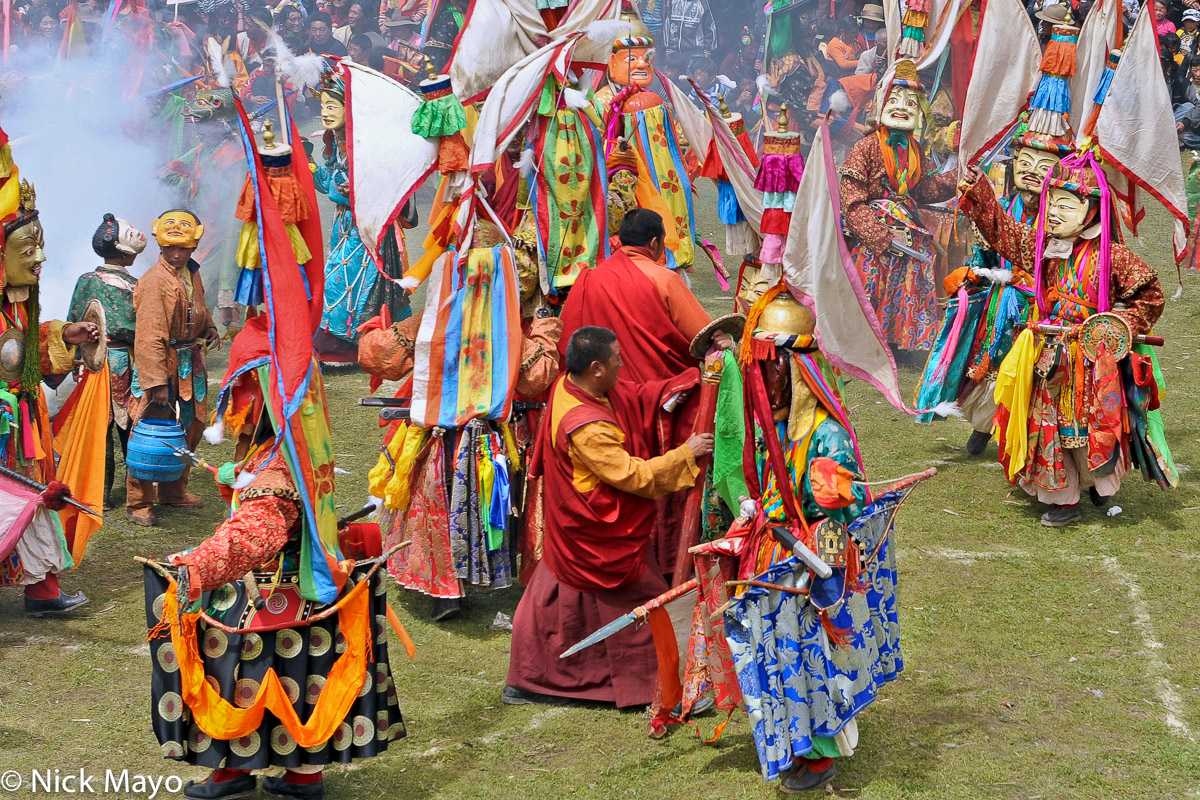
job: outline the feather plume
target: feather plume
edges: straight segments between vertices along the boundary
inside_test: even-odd
[[[240,490],[246,488],[253,482],[257,475],[257,472],[243,471],[238,474],[232,488],[235,490]]]
[[[756,79],[756,83],[759,95],[766,97],[773,93],[771,82],[768,76],[760,74]]]
[[[590,103],[585,93],[577,89],[568,87],[564,89],[564,99],[567,107],[576,110],[582,110],[589,107]]]
[[[587,25],[585,29],[586,36],[598,44],[610,45],[617,39],[631,36],[633,32],[633,26],[628,22],[621,20],[595,20]]]
[[[532,148],[524,148],[514,167],[523,174],[527,176],[531,174],[535,168],[534,159],[534,154]]]
[[[964,417],[958,403],[952,401],[941,401],[929,412],[940,418],[959,417]]]
[[[217,82],[221,87],[228,88],[232,85],[231,71],[233,66],[232,61],[224,51],[221,45],[214,36],[206,40],[205,47],[210,69]]]
[[[1172,297],[1172,300],[1178,300],[1182,298],[1184,292],[1184,288],[1182,282],[1180,282],[1177,288]]]
[[[844,89],[838,88],[830,98],[830,109],[840,116],[848,115],[852,111],[853,107],[849,98]]]
[[[204,440],[213,446],[224,442],[224,433],[225,425],[223,415],[218,415],[216,423],[206,428],[203,433]]]
[[[290,58],[285,68],[282,64],[279,72],[285,76],[298,91],[302,92],[319,85],[325,70],[325,58],[315,53],[308,53]]]
[[[974,268],[972,270],[976,275],[989,281],[995,284],[1006,285],[1010,283],[1012,279],[1012,270],[1008,269]]]
[[[399,284],[403,289],[414,290],[419,287],[421,282],[418,278],[412,277],[403,277],[399,282]]]

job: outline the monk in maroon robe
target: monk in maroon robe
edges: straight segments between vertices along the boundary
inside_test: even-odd
[[[649,628],[629,628],[565,660],[558,655],[597,629],[667,590],[667,584],[654,562],[649,541],[656,512],[654,499],[692,486],[701,476],[695,460],[712,451],[713,435],[693,435],[682,445],[656,457],[646,422],[667,399],[697,386],[699,373],[695,366],[672,378],[644,383],[617,382],[623,359],[616,334],[605,328],[589,326],[577,330],[566,347],[566,372],[553,386],[530,469],[544,477],[546,509],[544,552],[514,615],[510,668],[503,698],[505,703],[554,702],[573,699],[615,703],[619,707],[650,704],[658,667]]]
[[[624,362],[623,380],[641,383],[665,380],[697,366],[697,360],[688,353],[691,342],[712,320],[680,276],[662,265],[666,253],[663,219],[654,211],[638,208],[625,216],[618,233],[622,246],[608,260],[581,274],[569,293],[562,312],[563,332],[559,347],[563,350],[572,333],[584,326],[603,326],[614,330],[620,343]],[[685,494],[658,501],[652,543],[657,566],[666,574],[672,573],[681,529]],[[653,407],[639,424],[651,424],[650,436],[663,452],[683,444],[694,430],[698,396],[697,392],[673,414],[656,413]],[[725,349],[732,346],[732,339],[722,331],[713,335],[713,343]]]

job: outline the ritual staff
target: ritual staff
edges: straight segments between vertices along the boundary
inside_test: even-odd
[[[574,699],[615,703],[619,708],[651,703],[657,666],[655,651],[648,629],[627,629],[568,659],[558,658],[564,650],[634,607],[661,594],[667,587],[651,554],[649,530],[655,514],[654,499],[692,486],[701,476],[695,460],[712,451],[712,435],[695,435],[676,448],[657,456],[645,422],[668,397],[696,386],[699,376],[694,367],[673,378],[635,383],[619,382],[623,359],[617,335],[607,328],[588,326],[578,329],[566,345],[566,373],[554,385],[530,470],[544,475],[546,509],[544,554],[514,614],[511,663],[502,699],[505,703],[556,702]]]
[[[1155,270],[1110,236],[1117,217],[1103,174],[1091,155],[1064,157],[1046,179],[1035,229],[1015,221],[997,201],[989,180],[975,167],[967,173],[963,206],[988,244],[1015,266],[1032,274],[1038,322],[1059,327],[1042,340],[1031,329],[1023,331],[999,370],[996,393],[1000,457],[1008,478],[1051,508],[1040,518],[1043,526],[1060,527],[1080,520],[1080,489],[1087,488],[1093,504],[1102,505],[1116,492],[1131,464],[1141,467],[1144,477],[1167,488],[1178,480],[1157,417],[1158,386],[1149,349],[1135,345],[1128,354],[1116,352],[1120,340],[1148,334],[1162,312],[1165,300]],[[1080,336],[1094,320],[1104,324],[1111,335],[1088,357]]]
[[[96,299],[104,306],[107,340],[107,358],[112,398],[109,425],[105,440],[104,504],[109,508],[115,468],[113,437],[115,433],[124,455],[127,448],[130,426],[129,406],[131,400],[132,354],[135,331],[133,295],[137,280],[127,271],[146,246],[146,235],[125,220],[107,212],[92,239],[93,250],[103,261],[103,265],[79,277],[72,296],[68,320],[80,321],[89,302]]]
[[[840,195],[845,227],[854,240],[851,252],[888,343],[902,351],[928,350],[933,342],[937,318],[933,236],[922,224],[915,202],[936,203],[953,198],[956,176],[953,172],[935,175],[933,161],[923,154],[919,137],[927,119],[928,103],[913,61],[899,60],[881,108],[879,129],[868,133],[853,146],[840,170]]]
[[[44,379],[54,384],[74,366],[74,346],[99,340],[99,330],[93,322],[68,323],[38,320],[40,275],[45,258],[43,234],[32,184],[19,182],[19,200],[10,208],[0,208],[3,228],[0,312],[0,414],[4,430],[0,437],[0,464],[45,485],[54,481],[59,468],[51,442],[51,425],[42,384]],[[17,533],[9,526],[0,530],[0,586],[23,586],[25,613],[36,617],[70,611],[88,602],[83,592],[63,593],[57,575],[73,563],[57,513],[40,501],[32,519],[11,521],[10,526],[24,524],[24,531]],[[7,164],[7,170],[0,174],[0,189],[9,181],[18,181],[17,170],[12,164],[6,137],[1,130],[0,165]],[[2,193],[16,200],[18,192]]]
[[[129,410],[131,426],[143,418],[175,418],[186,432],[188,450],[196,448],[207,422],[207,373],[205,365],[206,348],[220,349],[221,338],[207,307],[199,264],[191,258],[205,229],[195,215],[179,208],[164,212],[153,224],[152,231],[161,250],[157,263],[138,281],[132,297],[136,324],[133,353],[134,369]],[[158,484],[127,476],[126,514],[130,521],[146,527],[157,524],[151,508],[155,504],[196,509],[203,503],[200,496],[187,491],[190,464],[176,481]]]
[[[563,306],[561,350],[574,332],[586,326],[604,325],[613,329],[622,344],[624,379],[640,383],[667,379],[697,365],[689,350],[692,341],[712,320],[679,275],[664,266],[665,228],[661,216],[647,209],[637,209],[626,214],[618,233],[621,246],[610,258],[580,276]],[[661,502],[664,512],[655,523],[654,544],[658,566],[668,573],[672,572],[682,514],[683,494]],[[664,451],[679,446],[690,436],[695,423],[696,406],[692,403],[683,405],[676,414],[653,421],[652,429],[657,429],[657,447]],[[712,342],[721,349],[729,349],[733,343],[727,332],[717,331]]]

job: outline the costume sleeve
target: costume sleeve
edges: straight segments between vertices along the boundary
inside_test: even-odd
[[[661,456],[643,460],[632,456],[623,447],[624,434],[610,422],[591,422],[570,433],[570,453],[573,460],[587,468],[602,482],[619,490],[645,498],[658,498],[692,486],[700,472],[690,449],[686,445],[674,449]]]
[[[144,390],[168,384],[168,352],[170,333],[170,312],[167,305],[171,297],[150,272],[139,281],[134,292],[134,306],[136,321],[134,340],[134,359],[140,385]]]
[[[922,172],[924,176],[913,189],[912,194],[919,202],[930,204],[944,202],[953,198],[957,190],[958,179],[957,170],[951,170],[938,174],[933,174],[936,167],[932,159],[923,156]]]
[[[1124,304],[1128,307],[1119,313],[1129,322],[1135,336],[1148,334],[1161,315],[1165,304],[1165,299],[1156,271],[1122,245],[1114,245],[1112,249],[1111,298]]]
[[[39,364],[43,375],[62,375],[70,371],[74,365],[74,346],[66,343],[63,338],[63,333],[67,323],[56,320],[44,322],[39,326]]]
[[[810,450],[812,458],[823,457],[831,459],[852,472],[861,474],[861,467],[855,455],[853,442],[845,428],[827,418],[814,433]],[[819,513],[841,523],[850,523],[861,514],[865,496],[865,488],[856,484],[851,490],[855,501],[842,508],[820,508]],[[803,496],[807,502],[813,497],[810,476],[810,469],[806,468],[803,480]],[[806,513],[816,508],[805,508]]]
[[[198,268],[192,275],[193,283],[193,302],[197,310],[197,324],[194,330],[198,339],[203,337],[207,330],[216,326],[207,305],[203,282]]]
[[[967,212],[988,245],[1017,268],[1032,272],[1032,265],[1026,263],[1024,243],[1031,230],[1013,219],[999,203],[989,182],[980,180],[970,187],[964,198],[961,208]]]
[[[842,212],[846,228],[876,256],[882,256],[889,248],[893,238],[890,230],[869,205],[869,180],[867,159],[868,139],[863,138],[853,148],[843,164],[839,185]]]
[[[403,379],[413,368],[415,342],[423,315],[418,314],[396,323],[385,329],[377,329],[365,331],[359,341],[359,362],[362,369],[372,376],[395,381]]]
[[[519,372],[515,390],[517,395],[526,398],[533,398],[539,396],[549,388],[556,378],[559,370],[558,347],[562,332],[562,321],[558,318],[535,318],[528,333],[523,339]]]
[[[858,59],[850,57],[853,52],[852,47],[839,39],[835,39],[829,43],[826,53],[827,57],[835,63],[840,69],[852,71],[858,67]]]
[[[670,272],[664,285],[664,297],[671,320],[683,336],[690,341],[707,325],[711,322],[711,318],[677,272]]]
[[[189,599],[197,600],[202,592],[210,591],[243,576],[249,571],[266,562],[281,550],[287,541],[289,532],[300,515],[294,500],[270,495],[265,495],[242,501],[233,516],[218,527],[214,535],[189,552],[172,557],[172,563],[189,567],[191,584]]]

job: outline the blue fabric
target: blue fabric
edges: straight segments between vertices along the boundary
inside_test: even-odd
[[[489,511],[489,521],[492,527],[506,530],[508,523],[508,510],[511,506],[511,493],[507,462],[505,458],[496,458],[492,460],[494,471],[494,479]]]
[[[515,275],[506,270],[503,255],[505,245],[499,244],[492,247],[491,294],[491,323],[490,342],[492,361],[492,402],[486,418],[498,420],[503,418],[507,397],[508,380],[510,365],[508,360],[510,336],[521,336],[520,331],[509,331],[508,326],[508,294],[517,292]],[[511,301],[519,302],[514,296]]]
[[[1070,88],[1066,78],[1048,74],[1043,74],[1030,102],[1030,108],[1038,108],[1060,113],[1066,113],[1070,111]]]
[[[445,333],[445,349],[443,359],[443,369],[441,405],[439,411],[439,426],[446,428],[454,428],[457,422],[459,369],[463,331],[463,317],[465,294],[463,282],[465,265],[459,265],[459,260],[467,258],[466,254],[455,254],[447,268],[453,270],[451,284],[451,309]]]
[[[813,751],[815,737],[835,737],[846,724],[877,698],[879,690],[903,670],[896,591],[898,578],[890,532],[893,515],[906,492],[892,492],[873,503],[847,529],[865,544],[864,552],[871,557],[863,577],[868,590],[862,593],[846,593],[843,570],[836,570],[829,579],[817,579],[812,585],[810,598],[757,587],[748,588],[726,614],[726,632],[738,674],[764,779],[773,781],[790,768],[794,759]],[[806,568],[791,556],[768,569],[758,580],[792,587]],[[820,622],[816,606],[829,609],[832,624],[851,633],[851,644],[843,649],[832,646]]]
[[[747,220],[741,209],[735,192],[731,183],[721,179],[717,182],[718,192],[718,216],[721,223],[731,226]]]
[[[314,173],[314,182],[317,190],[328,195],[336,205],[334,222],[329,239],[329,252],[325,266],[324,311],[320,328],[348,341],[357,342],[360,337],[357,327],[375,314],[367,307],[372,297],[378,277],[378,271],[359,235],[347,197],[342,192],[341,187],[349,183],[348,166],[335,151]]]
[[[255,307],[261,305],[264,301],[264,296],[262,284],[261,269],[242,269],[239,274],[234,296],[235,302],[248,307]]]

